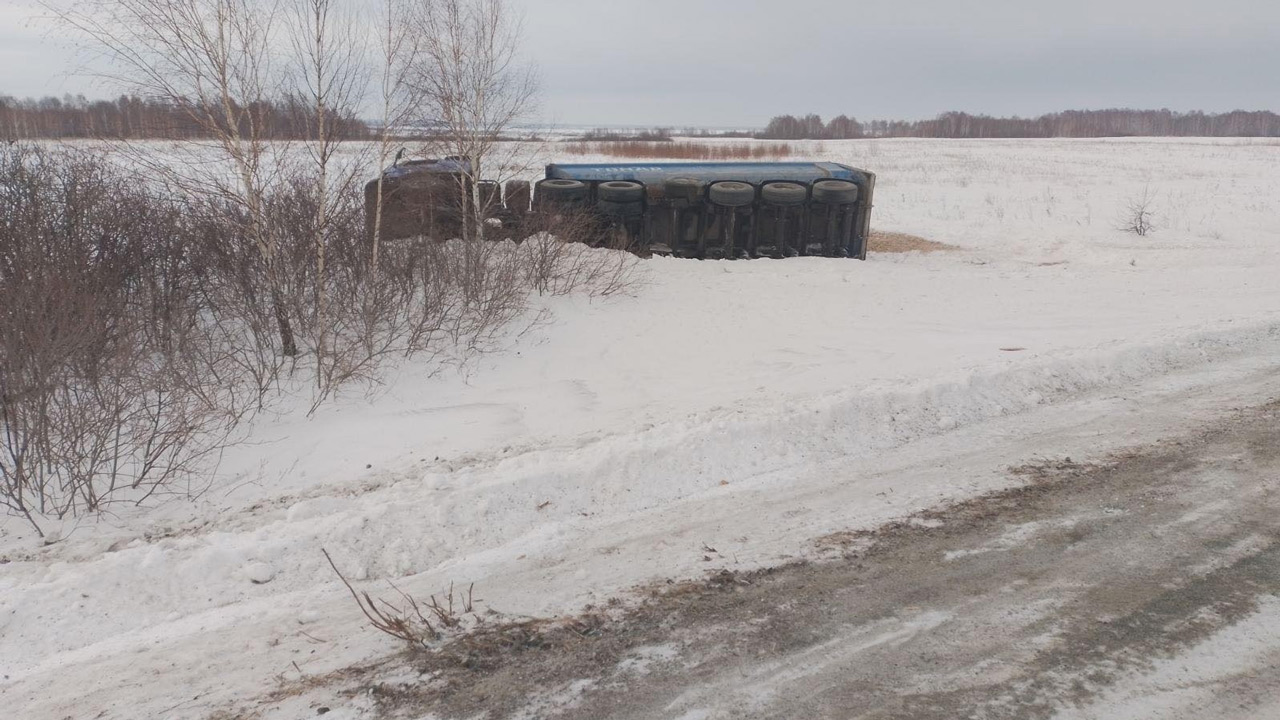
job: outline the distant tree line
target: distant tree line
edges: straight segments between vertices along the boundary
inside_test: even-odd
[[[1236,111],[1215,114],[1196,111],[1183,113],[1166,110],[1109,109],[1105,110],[1069,111],[1044,115],[1036,118],[996,117],[956,112],[945,113],[931,120],[913,121],[875,120],[864,123],[843,114],[825,123],[819,115],[812,114],[801,117],[786,115],[774,117],[757,137],[771,139],[841,139],[893,137],[952,138],[1074,138],[1135,136],[1280,137],[1280,115],[1267,111]]]
[[[661,127],[644,130],[634,131],[625,131],[603,128],[598,128],[588,131],[573,139],[579,142],[672,142],[672,128]]]
[[[88,101],[83,95],[20,99],[0,95],[0,140],[84,138],[133,139],[193,139],[210,136],[207,121],[198,117],[199,108],[168,100],[123,96],[115,100]],[[312,136],[316,116],[313,104],[299,97],[286,97],[281,100],[257,102],[250,107],[234,109],[241,123],[260,123],[263,129],[245,133],[279,139],[300,139]],[[342,139],[358,139],[371,137],[370,129],[349,110],[327,116],[327,133]]]

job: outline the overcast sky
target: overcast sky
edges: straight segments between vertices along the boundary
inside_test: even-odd
[[[1280,0],[732,0],[508,0],[524,12],[524,51],[540,68],[543,87],[541,120],[563,124],[753,126],[781,113],[849,114],[861,118],[926,118],[951,109],[977,113],[1030,115],[1066,109],[1114,107],[1226,110],[1238,108],[1280,110]],[[21,96],[70,93],[109,98],[115,91],[73,74],[72,51],[40,20],[33,0],[0,0],[0,93]]]

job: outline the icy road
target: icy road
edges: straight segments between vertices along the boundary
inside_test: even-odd
[[[751,573],[713,573],[705,584],[658,596],[563,649],[528,651],[495,672],[463,672],[456,683],[425,683],[436,692],[409,693],[383,710],[426,709],[453,718],[488,709],[497,717],[612,718],[694,720],[761,718],[952,720],[956,718],[1185,719],[1252,720],[1280,715],[1280,404],[1230,412],[1206,429],[1086,465],[1064,459],[1019,468],[1028,484],[915,516],[872,533],[834,534],[817,543],[840,558]]]
[[[1123,459],[1110,468],[1050,468],[1042,484],[1000,494],[877,536],[868,550],[853,553],[846,562],[785,570],[739,591],[700,599],[657,642],[689,643],[658,672],[590,697],[572,717],[958,718],[1280,718],[1280,407],[1274,404],[1199,436]]]

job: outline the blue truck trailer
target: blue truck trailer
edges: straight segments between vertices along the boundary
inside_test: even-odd
[[[708,259],[726,259],[812,255],[865,259],[875,181],[875,174],[835,162],[735,162],[725,163],[550,164],[539,182],[480,183],[479,197],[487,216],[516,236],[529,219],[575,213],[594,218],[600,225],[599,237],[643,255],[659,254]],[[433,161],[414,161],[387,168],[382,179],[382,231],[385,237],[423,236],[444,238],[456,229],[472,194],[465,178],[466,159],[450,158]],[[378,181],[366,186],[366,202],[371,216],[378,199]]]

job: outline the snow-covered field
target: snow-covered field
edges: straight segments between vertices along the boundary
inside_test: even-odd
[[[0,706],[17,718],[187,718],[251,702],[283,683],[392,653],[393,641],[370,632],[320,552],[324,547],[360,586],[380,590],[388,579],[417,594],[473,583],[484,604],[508,612],[544,614],[566,611],[655,578],[692,576],[706,569],[704,542],[744,568],[810,552],[809,540],[827,532],[875,525],[913,510],[1013,482],[998,470],[1032,447],[1003,439],[1091,416],[1100,435],[1077,427],[1062,451],[1096,452],[1147,439],[1188,418],[1115,419],[1097,409],[1128,393],[1181,391],[1280,368],[1280,142],[1145,139],[1101,141],[825,141],[817,158],[849,163],[878,173],[874,228],[910,233],[956,246],[955,252],[871,256],[867,262],[813,258],[729,263],[654,259],[641,264],[641,284],[628,297],[540,299],[540,319],[508,337],[506,348],[458,366],[404,367],[375,397],[346,397],[309,419],[291,414],[261,420],[249,443],[228,454],[212,489],[198,499],[65,523],[63,540],[46,547],[16,518],[0,519]],[[1158,230],[1144,238],[1116,230],[1129,200],[1150,191]],[[359,717],[358,702],[330,717]]]

